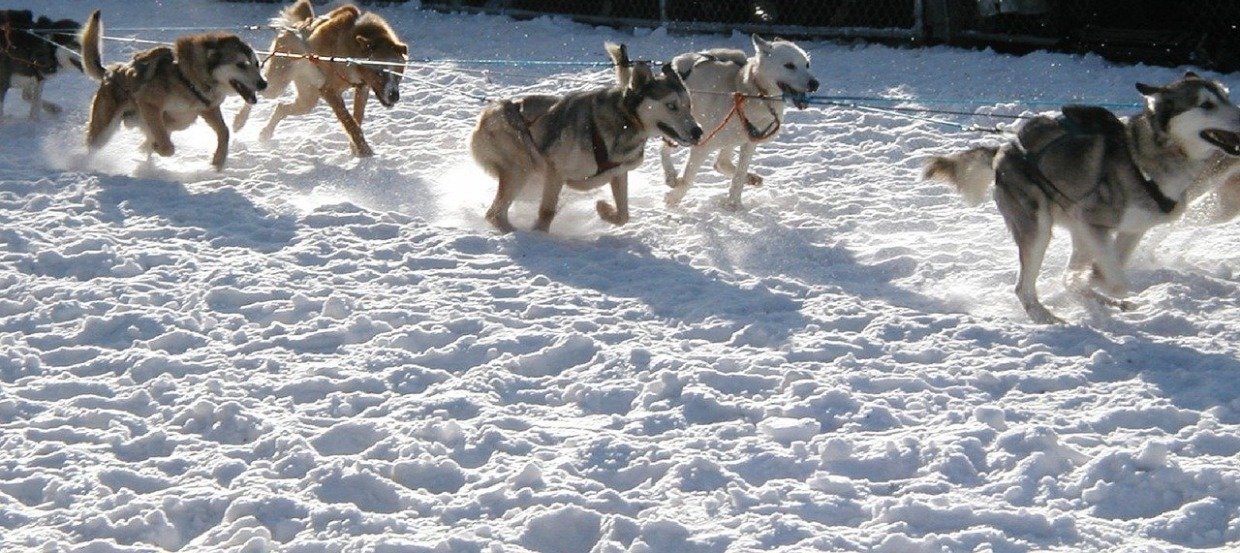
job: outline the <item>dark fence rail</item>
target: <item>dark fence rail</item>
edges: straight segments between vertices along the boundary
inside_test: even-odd
[[[585,22],[618,26],[663,26],[672,31],[699,32],[729,32],[733,30],[799,36],[878,39],[920,44],[984,45],[1015,52],[1043,49],[1071,52],[1096,52],[1114,60],[1168,65],[1191,64],[1222,71],[1240,70],[1240,0],[422,0],[425,7],[442,10],[494,13],[522,18],[558,13]]]

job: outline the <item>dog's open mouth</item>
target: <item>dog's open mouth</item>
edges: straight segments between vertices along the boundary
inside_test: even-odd
[[[681,135],[665,123],[660,122],[655,126],[662,132],[665,137],[680,146],[692,146],[696,144],[696,142],[682,137]]]
[[[807,108],[809,104],[809,100],[808,93],[804,91],[798,91],[791,86],[779,81],[778,85],[784,96],[785,100],[791,101],[795,107],[802,110]]]
[[[1240,135],[1234,132],[1217,129],[1206,129],[1199,134],[1201,138],[1214,145],[1226,153],[1233,156],[1240,156]]]
[[[235,79],[229,80],[229,83],[244,100],[247,104],[256,104],[258,100],[256,92],[239,81]]]

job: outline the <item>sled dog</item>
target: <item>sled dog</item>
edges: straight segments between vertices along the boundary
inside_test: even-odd
[[[1127,293],[1128,282],[1122,269],[1144,233],[1154,226],[1173,220],[1182,212],[1190,189],[1212,168],[1218,154],[1240,156],[1240,113],[1221,84],[1189,73],[1165,86],[1136,85],[1147,101],[1143,112],[1124,121],[1100,107],[1065,106],[1060,116],[1039,116],[1021,126],[1014,140],[997,147],[979,147],[957,154],[930,159],[923,176],[953,182],[967,201],[979,204],[994,183],[993,197],[1018,247],[1020,270],[1015,292],[1029,316],[1037,323],[1061,323],[1038,299],[1036,283],[1054,223],[1069,229],[1073,246],[1068,268],[1071,277],[1088,275],[1088,279],[1070,279],[1069,289],[1108,305],[1130,310],[1132,303],[1115,299]]]
[[[507,212],[520,189],[534,176],[541,177],[541,202],[535,230],[547,231],[556,212],[559,195],[564,184],[576,190],[591,190],[609,182],[616,205],[600,200],[595,208],[602,219],[618,226],[630,220],[627,194],[628,172],[641,164],[647,139],[659,137],[685,145],[697,144],[703,131],[693,118],[691,98],[679,75],[667,64],[657,76],[648,64],[631,62],[623,45],[607,44],[606,49],[616,68],[617,86],[563,95],[533,95],[494,102],[482,110],[470,140],[471,155],[482,169],[498,180],[498,190],[485,218],[504,233],[513,230]]]
[[[310,0],[299,0],[272,20],[273,25],[282,29],[272,43],[270,50],[278,53],[267,60],[264,75],[271,85],[263,95],[268,98],[278,98],[292,83],[298,92],[295,101],[279,103],[260,135],[261,140],[269,140],[281,120],[288,116],[310,113],[321,98],[328,104],[348,135],[353,155],[370,158],[374,154],[363,134],[361,126],[369,93],[373,91],[382,107],[391,108],[399,99],[399,86],[409,50],[384,19],[375,13],[364,13],[355,5],[343,5],[316,19]],[[322,57],[366,59],[381,63],[372,65],[325,61]],[[234,121],[233,130],[240,130],[248,120],[250,109],[247,105],[238,113]],[[341,94],[348,88],[353,88],[353,114],[349,114]],[[280,54],[306,54],[311,57],[287,57]]]
[[[81,46],[78,36],[80,24],[72,20],[65,19],[54,21],[44,16],[34,19],[32,12],[25,10],[0,10],[0,29],[4,30],[0,37],[0,118],[3,118],[3,104],[9,88],[21,88],[22,98],[30,104],[29,118],[37,119],[42,110],[55,115],[61,111],[60,106],[42,99],[44,83],[50,78],[61,73],[62,69],[73,67],[80,71],[82,66],[79,60]]]
[[[763,183],[763,178],[748,171],[757,144],[773,139],[777,135],[784,118],[783,96],[788,97],[799,110],[808,106],[808,93],[818,90],[819,82],[809,71],[810,61],[806,52],[792,42],[781,40],[768,41],[755,34],[751,36],[755,54],[749,57],[741,50],[715,49],[680,55],[673,59],[672,66],[685,82],[693,97],[694,115],[707,131],[706,137],[690,150],[682,174],[678,177],[670,154],[675,146],[667,143],[661,151],[661,160],[666,183],[671,189],[664,198],[668,206],[677,205],[693,183],[701,165],[712,152],[718,152],[714,168],[732,180],[724,207],[731,209],[739,209],[742,188],[747,184],[757,186]]]
[[[96,10],[90,17],[83,33],[83,67],[88,76],[101,82],[92,102],[87,131],[87,146],[94,151],[106,144],[122,120],[129,126],[138,126],[145,135],[144,151],[170,156],[175,152],[170,132],[186,129],[201,116],[217,135],[217,144],[211,164],[219,171],[226,162],[230,133],[220,111],[220,105],[228,95],[235,93],[250,105],[258,100],[256,94],[267,86],[259,71],[259,63],[252,49],[235,35],[223,33],[205,33],[179,37],[171,48],[162,46],[139,52],[127,63],[116,63],[105,68],[101,62],[101,46],[102,26],[100,12]]]

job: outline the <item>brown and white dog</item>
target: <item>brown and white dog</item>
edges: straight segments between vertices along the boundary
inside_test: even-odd
[[[373,91],[383,107],[392,107],[399,99],[399,86],[409,50],[384,19],[375,13],[364,13],[354,5],[344,5],[317,19],[309,0],[299,0],[273,20],[273,24],[282,29],[270,48],[275,53],[267,62],[263,73],[272,86],[263,95],[275,99],[292,83],[297,89],[296,100],[278,105],[260,135],[264,141],[271,138],[278,123],[287,116],[308,114],[321,98],[329,105],[349,136],[352,152],[359,157],[372,157],[373,151],[366,141],[361,128],[369,92]],[[371,65],[321,60],[332,57],[370,60],[381,63]],[[233,129],[240,130],[249,118],[249,106],[237,114]],[[342,94],[348,88],[354,89],[353,115],[347,111]]]
[[[140,128],[146,137],[143,150],[170,157],[174,152],[170,132],[186,129],[201,116],[217,135],[217,146],[211,163],[218,170],[224,167],[229,141],[229,131],[220,111],[220,105],[228,95],[235,93],[251,104],[257,101],[256,93],[266,88],[254,51],[236,35],[222,33],[205,33],[179,37],[172,48],[161,46],[136,53],[130,62],[113,64],[105,68],[101,62],[102,26],[100,12],[95,10],[84,29],[82,54],[84,73],[102,83],[93,98],[87,132],[87,145],[93,152],[107,143],[121,122]]]

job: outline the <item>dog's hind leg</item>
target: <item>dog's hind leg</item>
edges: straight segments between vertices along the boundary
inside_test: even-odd
[[[366,104],[369,98],[370,89],[363,84],[355,87],[353,101],[353,117],[359,126],[362,124],[364,117]]]
[[[11,85],[11,77],[8,71],[0,71],[0,119],[2,119],[4,115],[4,103],[8,90]]]
[[[319,92],[314,87],[304,86],[299,83],[297,87],[297,95],[293,102],[284,102],[277,105],[265,127],[261,131],[259,136],[260,140],[266,141],[272,138],[277,125],[286,117],[293,115],[303,115],[312,111],[319,100]]]
[[[142,122],[143,130],[153,151],[159,155],[165,157],[172,156],[175,152],[175,147],[171,140],[170,132],[164,122],[162,111],[158,106],[140,103],[138,109]]]
[[[28,102],[30,107],[29,118],[33,120],[39,119],[40,113],[43,106],[42,95],[43,81],[38,79],[23,87],[22,92],[22,98]]]
[[[1023,307],[1033,321],[1040,324],[1051,324],[1064,322],[1042,305],[1038,298],[1037,281],[1048,245],[1051,239],[1053,221],[1048,198],[1043,194],[1039,194],[1037,186],[1022,174],[1017,164],[1007,159],[1001,150],[1002,158],[996,164],[996,185],[995,202],[1017,246],[1020,266],[1015,292]]]
[[[675,180],[673,186],[672,190],[665,195],[665,202],[668,207],[674,207],[681,201],[691,186],[701,166],[709,155],[710,151],[703,147],[694,147],[690,148],[683,174],[680,178]]]
[[[559,195],[564,184],[564,179],[555,168],[548,166],[545,171],[542,193],[538,215],[534,230],[548,232],[552,221],[557,211]]]
[[[121,124],[117,104],[105,90],[100,90],[95,95],[92,101],[87,128],[86,142],[89,150],[93,152],[107,143],[115,133]]]
[[[629,220],[629,210],[627,194],[628,178],[627,173],[623,173],[611,179],[610,183],[615,203],[614,208],[604,200],[599,200],[596,205],[596,210],[602,219],[617,226],[626,224]]]
[[[503,233],[513,232],[514,228],[508,218],[508,211],[516,195],[517,190],[522,180],[520,175],[515,175],[509,172],[501,172],[498,177],[498,188],[493,202],[486,214],[486,220]]]
[[[741,206],[741,193],[742,189],[746,184],[750,184],[748,169],[755,149],[755,144],[751,142],[746,142],[739,147],[736,166],[734,169],[730,184],[729,193],[723,205],[727,210],[738,210]]]
[[[375,154],[366,141],[359,124],[348,111],[339,92],[331,90],[322,90],[322,97],[332,110],[348,135],[350,140],[351,148],[354,155],[360,157],[370,157]]]

